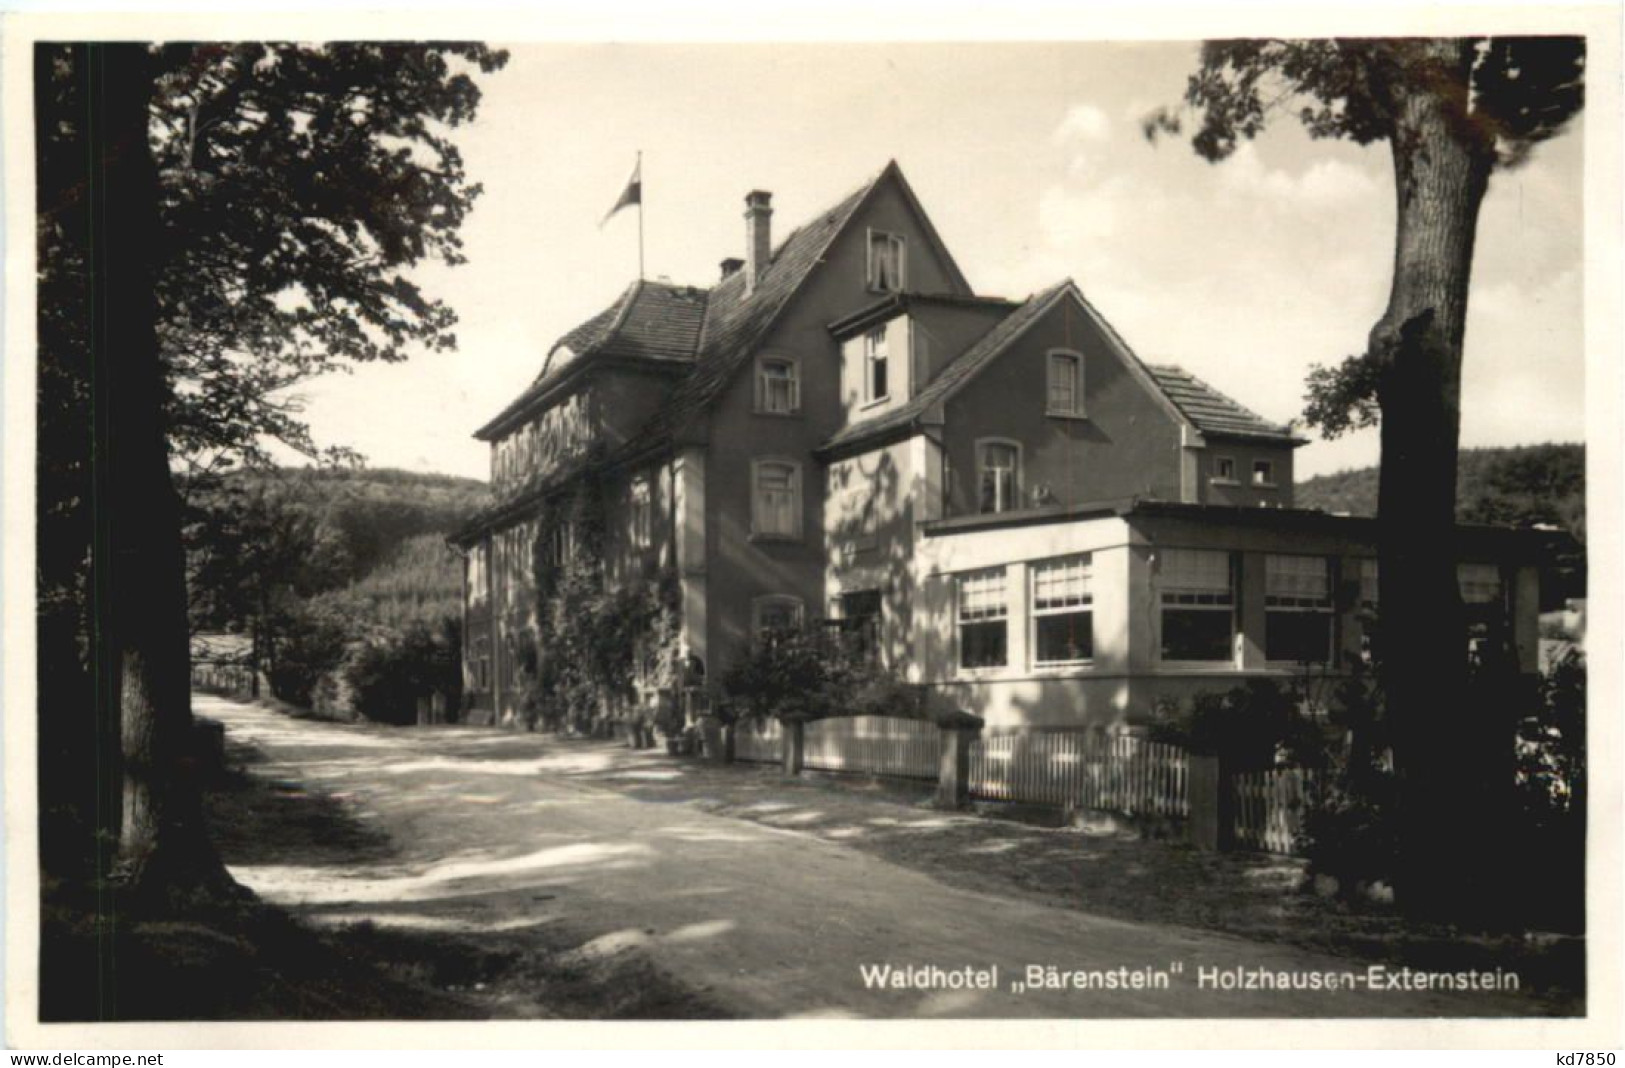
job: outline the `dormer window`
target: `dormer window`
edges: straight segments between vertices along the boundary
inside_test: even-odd
[[[787,357],[762,357],[757,363],[757,412],[771,414],[792,414],[798,412],[800,407],[799,380],[799,366],[795,359]]]
[[[1083,390],[1083,368],[1081,355],[1072,351],[1057,350],[1049,352],[1047,371],[1047,414],[1056,416],[1079,417],[1085,415]]]
[[[870,229],[869,234],[866,283],[869,289],[882,292],[898,292],[904,289],[906,276],[906,247],[904,239],[901,235]]]
[[[864,399],[866,403],[884,400],[889,396],[889,357],[886,327],[882,326],[868,332],[864,337],[865,392]]]

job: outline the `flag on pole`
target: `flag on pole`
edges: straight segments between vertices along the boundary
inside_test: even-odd
[[[615,203],[600,222],[600,229],[618,212],[628,206],[637,205],[641,206],[641,152],[626,186]]]

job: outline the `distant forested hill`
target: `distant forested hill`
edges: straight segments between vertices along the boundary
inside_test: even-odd
[[[1585,541],[1585,448],[1583,444],[1549,444],[1519,447],[1465,449],[1460,452],[1456,514],[1462,522],[1525,526],[1537,523],[1556,525]],[[1375,515],[1378,490],[1378,468],[1370,467],[1316,477],[1296,484],[1294,497],[1298,506],[1359,515]]]
[[[381,610],[380,622],[399,623],[412,605],[443,610],[449,597],[454,608],[461,566],[442,538],[475,512],[487,498],[486,484],[469,479],[388,469],[280,469],[234,473],[187,492],[189,556],[195,629],[236,629],[247,615],[265,611],[265,589],[301,598],[352,589]]]
[[[454,476],[389,469],[279,469],[267,472],[244,472],[230,477],[231,482],[269,494],[287,508],[312,515],[341,539],[350,561],[348,579],[359,579],[381,564],[408,540],[424,534],[447,534],[469,517],[486,501],[487,487],[483,482]]]

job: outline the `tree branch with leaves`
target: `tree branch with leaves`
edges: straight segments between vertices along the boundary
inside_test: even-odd
[[[1465,325],[1478,212],[1494,171],[1525,165],[1537,145],[1561,132],[1583,105],[1585,41],[1575,36],[1215,41],[1205,44],[1179,109],[1163,109],[1145,120],[1147,137],[1189,134],[1195,152],[1219,163],[1282,117],[1295,117],[1310,137],[1390,145],[1397,211],[1395,257],[1387,309],[1370,331],[1365,351],[1310,372],[1307,416],[1327,437],[1380,424],[1382,444],[1379,502],[1384,686],[1402,781],[1405,827],[1403,901],[1419,912],[1456,915],[1483,896],[1470,892],[1494,846],[1493,819],[1503,791],[1486,770],[1500,765],[1497,747],[1513,744],[1496,729],[1476,721],[1464,702],[1465,638],[1455,574],[1454,507]]]

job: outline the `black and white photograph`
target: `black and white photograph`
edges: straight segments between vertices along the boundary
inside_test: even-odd
[[[668,20],[632,31],[439,12],[368,22],[12,18],[6,27],[5,688],[7,1046],[46,1049],[399,1045],[395,1024],[440,1024],[451,1045],[482,1046],[500,1022],[535,1044],[626,1045],[651,1022],[685,1042],[735,1044],[742,1023],[770,1047],[911,1044],[1551,1047],[1562,1034],[1619,1046],[1619,8],[1602,6],[1315,24],[1276,10],[1100,24],[974,22],[958,34],[832,7],[838,29]]]

